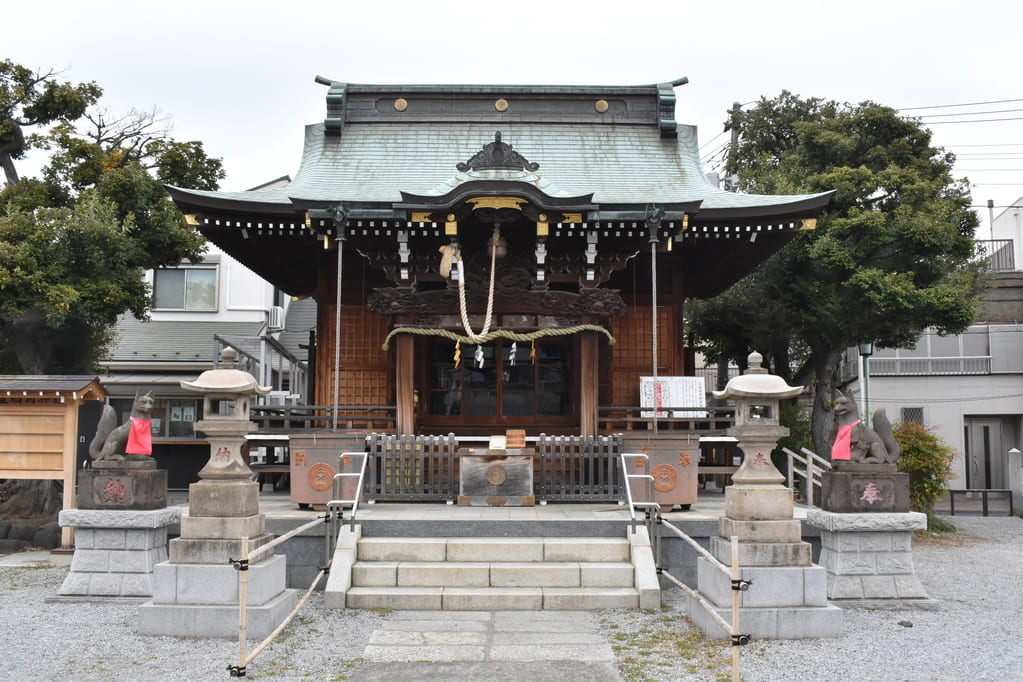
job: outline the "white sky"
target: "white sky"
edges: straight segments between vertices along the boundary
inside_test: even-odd
[[[929,122],[999,118],[1020,120],[932,125],[936,142],[959,155],[958,175],[970,177],[983,225],[977,237],[986,237],[988,199],[995,200],[995,215],[1023,194],[1023,169],[1023,152],[1023,54],[1016,43],[1023,20],[1023,3],[979,0],[966,4],[947,0],[805,0],[705,2],[678,0],[633,0],[626,2],[395,0],[390,2],[182,0],[170,3],[63,0],[9,3],[0,14],[0,56],[33,68],[63,70],[62,80],[97,82],[104,90],[103,104],[115,113],[156,106],[173,120],[176,140],[202,139],[210,155],[223,158],[228,174],[222,189],[245,189],[298,169],[304,125],[324,119],[326,88],[313,82],[316,75],[353,83],[648,84],[689,76],[690,83],[677,89],[677,121],[697,125],[705,157],[726,140],[719,134],[732,101],[747,103],[787,89],[801,96],[859,102],[867,99],[900,109],[1004,100],[1018,101],[970,107],[906,111],[913,115],[970,112],[974,115],[925,119]],[[35,173],[43,162],[38,153],[18,166],[23,175]],[[1016,110],[982,116],[980,111]]]

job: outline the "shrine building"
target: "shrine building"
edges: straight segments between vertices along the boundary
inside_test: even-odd
[[[644,413],[641,386],[652,378],[692,376],[695,367],[683,333],[683,300],[718,295],[802,231],[811,229],[832,194],[769,196],[726,192],[708,181],[700,165],[696,128],[676,121],[676,89],[687,80],[641,86],[371,85],[316,79],[327,87],[325,119],[306,127],[301,165],[290,184],[240,192],[169,189],[190,224],[212,242],[290,296],[317,302],[316,343],[310,370],[317,409],[327,417],[318,427],[358,440],[371,431],[411,437],[453,434],[458,439],[520,431],[532,442],[542,434],[588,438],[625,433],[625,447],[640,448],[655,441],[673,468],[683,466],[678,454],[690,447],[695,464],[701,424],[670,412]]]

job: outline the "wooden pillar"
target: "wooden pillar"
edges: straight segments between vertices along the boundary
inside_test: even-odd
[[[580,346],[580,436],[595,436],[598,431],[599,366],[599,339],[596,332],[588,331],[581,333]]]
[[[396,428],[399,435],[410,435],[414,433],[415,424],[414,403],[414,338],[409,334],[399,334],[394,337],[395,345],[396,419]]]
[[[63,479],[62,509],[73,509],[77,507],[76,491],[77,463],[78,431],[78,401],[67,401],[64,406],[63,459],[62,457]],[[74,527],[61,527],[61,548],[65,550],[72,549],[74,542]]]

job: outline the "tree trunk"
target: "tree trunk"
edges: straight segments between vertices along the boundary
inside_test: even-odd
[[[814,450],[820,457],[829,458],[835,434],[835,421],[833,409],[835,394],[835,378],[842,353],[825,349],[813,352],[812,362],[815,376],[815,389],[811,428]]]
[[[4,171],[7,185],[12,186],[19,182],[19,177],[11,156],[9,153],[0,153],[0,167],[2,167]]]

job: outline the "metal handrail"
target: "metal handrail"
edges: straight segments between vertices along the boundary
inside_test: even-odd
[[[358,472],[340,472],[334,475],[332,492],[334,499],[327,502],[327,510],[333,524],[343,520],[344,505],[351,504],[350,526],[353,530],[359,502],[362,496],[365,474],[370,454],[363,451],[342,452],[339,456],[339,463],[347,456],[362,456],[362,461]],[[355,498],[349,500],[341,498],[341,481],[345,478],[357,478]]]
[[[822,484],[820,473],[831,469],[831,463],[805,447],[800,449],[806,456],[805,458],[783,446],[782,450],[788,457],[788,469],[787,482],[789,488],[794,488],[794,475],[797,475],[806,482],[806,500],[808,506],[814,506],[814,487]],[[792,464],[794,460],[802,464],[806,470],[801,471]]]
[[[623,452],[619,454],[625,482],[624,486],[626,493],[626,497],[630,515],[632,532],[635,533],[636,519],[635,510],[637,506],[647,507],[650,503],[636,503],[633,499],[630,482],[631,479],[646,479],[649,486],[654,479],[652,475],[646,474],[630,474],[628,469],[627,462],[628,459],[641,459],[645,462],[649,462],[649,456],[644,453],[629,453]],[[656,505],[658,509],[660,505]]]

